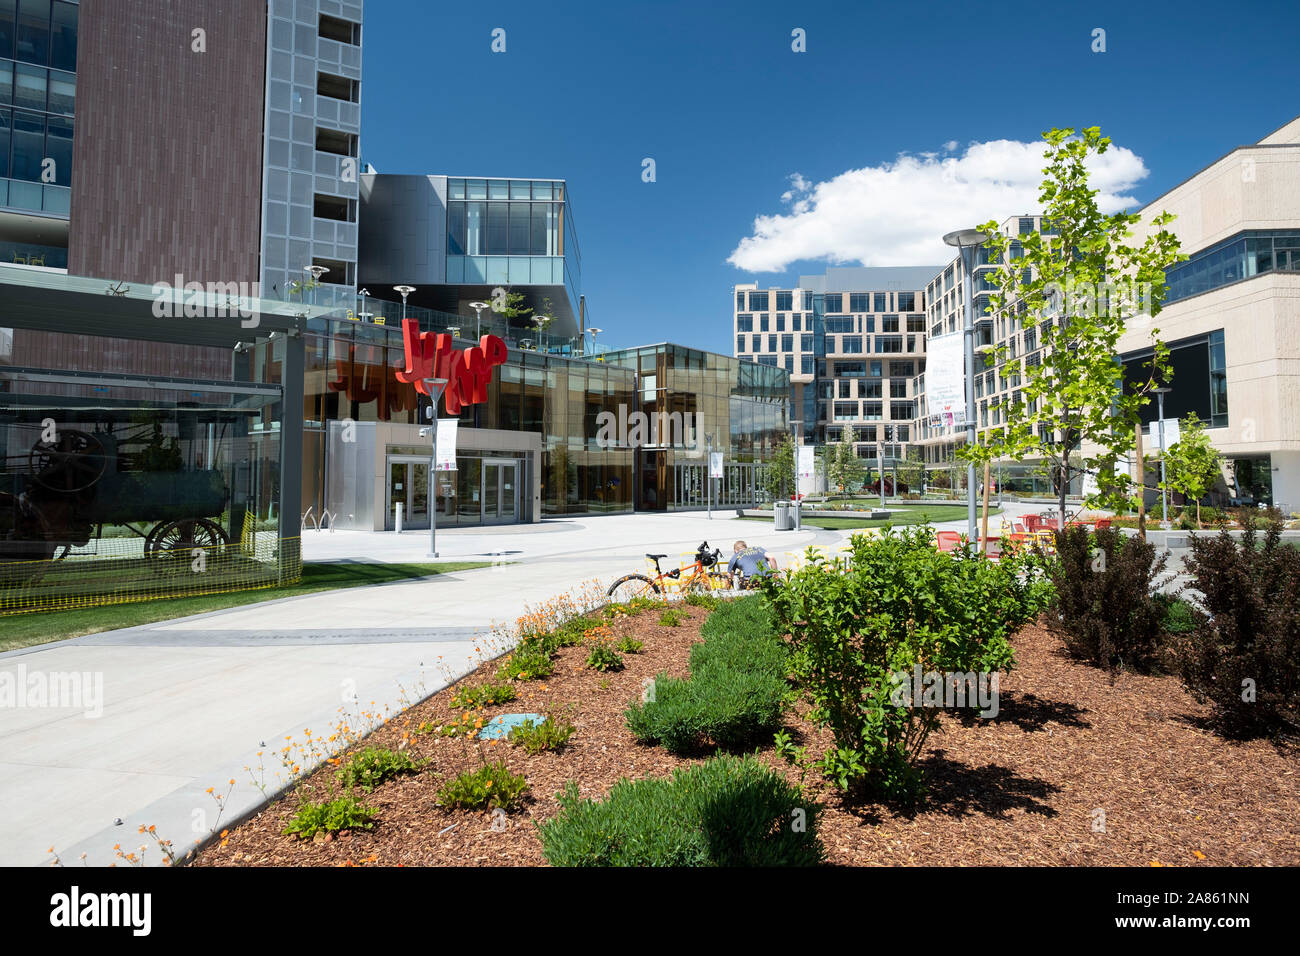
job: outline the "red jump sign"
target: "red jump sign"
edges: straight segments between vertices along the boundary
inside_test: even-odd
[[[447,415],[457,415],[463,405],[477,404],[487,401],[487,388],[494,367],[506,361],[508,352],[505,342],[493,335],[482,335],[480,344],[461,351],[452,347],[452,335],[445,333],[420,332],[417,319],[405,319],[402,326],[406,368],[395,373],[398,381],[414,384],[417,391],[428,395],[425,379],[442,378],[448,381],[444,394]]]

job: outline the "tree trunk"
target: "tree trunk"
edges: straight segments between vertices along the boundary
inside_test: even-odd
[[[1066,514],[1066,500],[1069,484],[1069,467],[1068,463],[1069,449],[1067,444],[1063,457],[1059,481],[1059,505],[1060,509],[1058,521],[1058,529],[1063,532],[1065,528]]]
[[[1199,496],[1196,501],[1196,517],[1198,530],[1203,528],[1201,517],[1201,502]]]

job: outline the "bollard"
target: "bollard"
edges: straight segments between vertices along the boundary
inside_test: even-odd
[[[397,502],[395,506],[395,532],[400,534],[402,532],[403,518],[403,502]]]

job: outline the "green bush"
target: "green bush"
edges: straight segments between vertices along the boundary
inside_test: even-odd
[[[1156,577],[1164,570],[1167,556],[1158,557],[1155,546],[1135,536],[1126,536],[1116,528],[1090,529],[1077,527],[1055,532],[1057,559],[1051,574],[1057,597],[1047,623],[1074,656],[1107,669],[1124,668],[1147,671],[1157,659],[1166,609],[1153,595]]]
[[[418,767],[407,752],[391,750],[372,746],[366,748],[354,755],[336,770],[336,778],[345,789],[357,786],[369,793],[385,781],[401,774],[416,771]]]
[[[678,627],[687,616],[681,609],[675,608],[667,608],[661,614],[658,622],[660,626]]]
[[[473,708],[501,704],[516,699],[516,690],[511,683],[488,681],[480,684],[461,686],[452,697],[451,706],[461,708]]]
[[[528,719],[511,729],[508,739],[512,743],[519,746],[532,756],[547,750],[561,750],[575,731],[574,726],[566,721],[558,721],[549,716],[538,724]]]
[[[503,808],[508,810],[516,806],[529,787],[524,776],[511,774],[503,763],[486,763],[477,770],[464,772],[445,782],[439,790],[437,803],[442,806],[469,809]]]
[[[603,672],[622,670],[625,665],[622,655],[610,645],[604,642],[597,642],[592,645],[586,661],[586,667]]]
[[[1196,622],[1195,611],[1189,603],[1173,595],[1162,593],[1153,594],[1153,599],[1162,610],[1161,628],[1164,633],[1172,635],[1188,633],[1195,629]]]
[[[518,647],[508,655],[507,660],[498,668],[497,675],[498,680],[536,680],[550,676],[553,672],[554,666],[549,653],[543,649],[540,644]]]
[[[376,812],[373,808],[363,805],[352,795],[345,795],[327,801],[311,802],[304,800],[283,831],[284,835],[294,835],[301,839],[310,839],[320,832],[333,832],[356,829],[371,829]]]
[[[616,643],[616,649],[623,653],[630,653],[634,654],[639,653],[644,649],[644,642],[629,636],[625,636]]]
[[[710,594],[695,592],[690,592],[684,599],[684,603],[691,606],[703,607],[711,610],[715,610],[722,604],[722,600]]]
[[[1281,521],[1269,520],[1262,542],[1258,540],[1256,523],[1250,513],[1242,512],[1243,531],[1239,542],[1224,529],[1215,537],[1192,537],[1192,554],[1185,560],[1185,568],[1193,577],[1191,588],[1199,592],[1205,613],[1194,613],[1194,628],[1170,639],[1170,656],[1176,672],[1197,700],[1214,705],[1216,722],[1225,733],[1235,736],[1269,735],[1285,728],[1300,729],[1300,550],[1280,542]]]
[[[1037,614],[1046,594],[1022,559],[1007,557],[997,563],[963,553],[952,555],[936,551],[931,528],[920,526],[899,531],[886,527],[880,537],[852,536],[850,557],[830,561],[813,551],[803,568],[760,584],[772,606],[777,632],[790,634],[791,666],[798,688],[811,704],[807,716],[815,725],[831,729],[834,744],[813,765],[840,788],[912,801],[923,792],[916,764],[928,736],[938,724],[938,708],[897,695],[899,672],[996,674],[1014,665],[1008,637]]]
[[[707,739],[725,749],[735,749],[770,735],[780,726],[786,693],[786,651],[772,628],[761,598],[751,597],[724,604],[708,618],[700,631],[705,640],[692,646],[689,658],[690,680],[673,679],[662,673],[655,678],[652,699],[635,703],[624,713],[629,728],[641,743],[661,744],[674,754],[698,749]]]
[[[570,781],[560,799],[561,813],[539,826],[545,857],[554,866],[813,866],[823,861],[825,852],[817,836],[820,806],[802,798],[798,789],[752,757],[719,756],[701,764],[675,770],[671,778],[621,779],[602,802],[579,798],[576,785]]]

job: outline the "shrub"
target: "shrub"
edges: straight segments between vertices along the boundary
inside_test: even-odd
[[[658,622],[660,626],[678,627],[682,621],[686,619],[687,615],[681,610],[677,608],[668,608],[663,611]]]
[[[451,706],[463,708],[473,708],[504,703],[516,699],[516,690],[511,683],[488,681],[481,684],[461,686],[452,697]]]
[[[684,603],[691,606],[703,607],[711,610],[715,610],[722,604],[722,600],[710,594],[696,592],[690,592],[684,599]]]
[[[415,734],[433,734],[440,737],[473,737],[481,727],[481,722],[472,711],[464,711],[459,719],[446,724],[435,724],[431,722],[423,722],[415,728]]]
[[[640,653],[644,648],[644,642],[629,636],[625,636],[615,645],[617,650],[623,653]]]
[[[786,693],[786,651],[774,632],[760,597],[751,597],[725,604],[708,618],[701,630],[704,641],[691,646],[689,661],[691,676],[689,680],[674,679],[660,673],[653,684],[653,699],[635,703],[624,713],[629,728],[641,743],[661,744],[674,753],[688,752],[701,746],[706,739],[727,750],[745,746],[780,727]]]
[[[529,787],[523,776],[511,774],[503,763],[486,763],[475,771],[466,771],[445,782],[438,792],[438,803],[443,806],[468,809],[502,808],[507,810],[516,806]]]
[[[294,835],[301,839],[311,839],[318,833],[357,829],[371,829],[376,812],[373,808],[363,805],[352,795],[345,795],[327,801],[311,802],[304,800],[283,831],[284,835]]]
[[[547,677],[553,673],[554,667],[550,655],[539,644],[515,649],[498,669],[497,678],[504,681],[513,680],[534,680]]]
[[[801,797],[798,789],[752,757],[719,756],[698,765],[675,770],[671,778],[621,779],[602,802],[579,798],[576,785],[570,781],[560,799],[561,813],[539,826],[545,856],[552,866],[810,866],[822,862],[825,852],[817,836],[820,806]]]
[[[1170,655],[1175,670],[1196,699],[1214,705],[1217,723],[1224,732],[1234,736],[1254,736],[1300,726],[1300,551],[1280,542],[1281,521],[1269,520],[1262,542],[1258,540],[1256,523],[1250,514],[1242,512],[1243,531],[1239,543],[1225,529],[1213,537],[1194,537],[1184,567],[1193,577],[1192,588],[1199,592],[1205,613],[1194,614],[1194,628],[1171,639]]]
[[[622,670],[625,665],[621,654],[607,643],[602,641],[593,644],[586,660],[586,667],[603,672]]]
[[[373,747],[366,748],[354,755],[335,771],[336,778],[344,788],[358,786],[366,792],[370,792],[385,781],[401,774],[416,771],[418,767],[407,752]]]
[[[1161,593],[1156,593],[1152,598],[1162,610],[1162,619],[1161,626],[1163,633],[1171,635],[1189,633],[1194,629],[1196,624],[1195,611],[1189,603],[1173,595]]]
[[[538,725],[529,719],[512,728],[508,738],[510,742],[520,747],[532,756],[546,750],[561,750],[575,731],[574,726],[566,721],[558,721],[549,716]]]
[[[962,552],[955,555],[937,552],[928,526],[901,529],[885,528],[880,536],[853,535],[850,556],[829,561],[812,550],[805,566],[779,578],[763,579],[761,586],[771,602],[777,631],[790,634],[791,664],[799,690],[811,704],[807,716],[816,726],[830,728],[834,744],[812,765],[842,789],[873,792],[911,802],[922,793],[920,774],[915,765],[927,738],[938,724],[938,709],[896,694],[899,672],[992,674],[1013,667],[1013,654],[1007,637],[1037,613],[1043,590],[1031,580],[1022,579],[1024,568],[1018,559],[991,562]]]
[[[1155,662],[1166,609],[1153,597],[1154,579],[1163,571],[1168,556],[1156,557],[1156,546],[1110,527],[1090,532],[1087,528],[1077,527],[1055,532],[1057,561],[1050,573],[1057,593],[1054,609],[1056,613],[1048,616],[1048,627],[1060,637],[1071,654],[1109,670],[1118,667],[1146,670]]]

